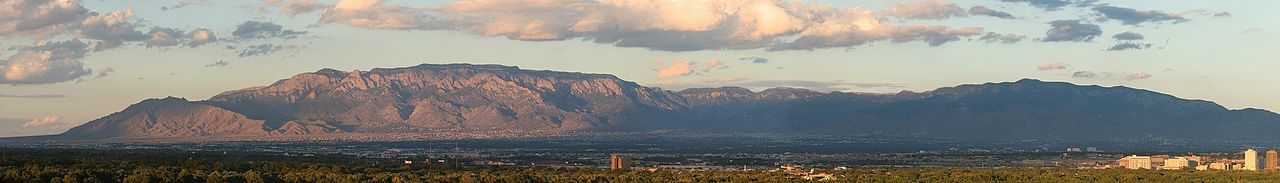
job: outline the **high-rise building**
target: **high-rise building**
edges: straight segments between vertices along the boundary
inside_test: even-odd
[[[1152,162],[1150,156],[1144,156],[1130,155],[1132,156],[1125,157],[1119,160],[1118,161],[1121,166],[1128,169],[1152,169]]]
[[[1259,159],[1257,151],[1252,148],[1248,148],[1244,153],[1245,160],[1244,161],[1243,165],[1242,170],[1255,171],[1259,169]]]
[[[1275,149],[1271,149],[1266,152],[1265,162],[1266,161],[1265,165],[1265,169],[1270,170],[1275,170],[1279,168],[1280,168],[1280,156]]]
[[[630,169],[631,165],[631,158],[626,156],[618,155],[617,156],[616,154],[611,156],[611,160],[610,169],[613,170],[621,170]]]

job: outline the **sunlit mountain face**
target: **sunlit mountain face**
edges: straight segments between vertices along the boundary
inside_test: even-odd
[[[974,0],[225,0],[111,1],[89,0],[0,0],[0,182],[807,182],[1280,182],[1280,154],[1280,120],[1275,57],[1280,1]]]

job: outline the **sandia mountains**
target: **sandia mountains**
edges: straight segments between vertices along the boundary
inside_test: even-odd
[[[793,133],[839,135],[908,135],[921,138],[979,140],[1102,140],[1148,138],[1198,140],[1202,141],[1280,139],[1280,114],[1256,109],[1230,110],[1212,102],[1182,99],[1161,93],[1124,87],[1083,86],[1026,79],[1014,82],[980,84],[941,88],[926,92],[903,92],[894,94],[826,93],[794,88],[775,88],[756,92],[736,87],[686,89],[678,92],[643,86],[609,75],[520,69],[508,66],[455,64],[443,65],[426,64],[410,67],[348,72],[328,69],[296,75],[269,85],[224,92],[201,102],[177,98],[149,99],[57,135],[45,137],[53,140],[206,139],[250,140],[281,137],[370,136],[448,131],[482,132],[491,131],[619,131],[684,130],[709,133]]]

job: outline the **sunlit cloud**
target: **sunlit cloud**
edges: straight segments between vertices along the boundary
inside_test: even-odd
[[[896,25],[885,20],[876,12],[887,12],[897,17],[933,19],[961,15],[966,12],[946,1],[926,1],[902,5],[882,11],[858,8],[837,8],[828,4],[799,2],[728,0],[686,1],[622,1],[616,0],[594,1],[566,0],[462,0],[449,3],[437,8],[419,8],[386,3],[375,0],[342,0],[324,12],[321,19],[322,23],[338,23],[372,29],[425,30],[457,30],[484,36],[530,41],[550,41],[578,39],[621,47],[636,47],[665,51],[721,50],[729,49],[808,50],[857,46],[879,41],[888,41],[898,43],[920,41],[935,47],[968,36],[978,36],[986,33],[979,27],[954,28],[938,25]],[[544,12],[563,12],[550,14]]]
[[[1056,62],[1058,63],[1051,63],[1042,65],[1037,67],[1038,70],[1046,71],[1047,70],[1060,70],[1067,69],[1069,65],[1061,62]]]

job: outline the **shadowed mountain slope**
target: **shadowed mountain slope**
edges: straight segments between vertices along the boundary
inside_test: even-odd
[[[337,134],[409,134],[446,130],[469,131],[639,131],[672,129],[724,133],[760,132],[841,135],[890,135],[942,139],[987,141],[1035,139],[1042,140],[1108,140],[1142,138],[1198,140],[1236,140],[1280,137],[1280,116],[1268,111],[1252,109],[1230,110],[1212,102],[1181,99],[1170,95],[1132,88],[1088,86],[1026,79],[1015,82],[977,84],[943,88],[925,92],[903,92],[894,94],[826,93],[794,88],[776,88],[755,92],[740,87],[696,88],[675,92],[643,86],[610,75],[530,70],[507,66],[458,64],[440,65],[425,64],[411,67],[347,72],[329,69],[296,75],[269,85],[225,92],[202,102],[175,98],[145,100],[118,112],[82,125],[56,137],[60,139],[136,139],[197,138],[213,137],[248,140],[265,137]]]

